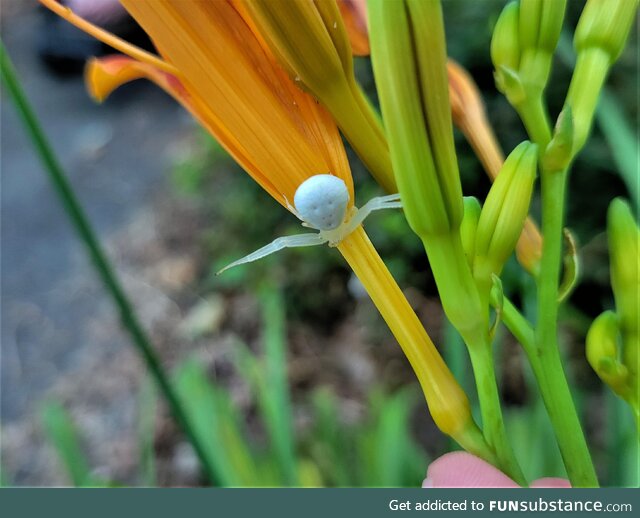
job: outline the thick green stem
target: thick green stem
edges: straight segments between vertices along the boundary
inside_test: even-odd
[[[446,315],[461,335],[467,346],[473,366],[482,416],[484,436],[496,453],[498,467],[521,484],[527,484],[508,440],[502,414],[493,361],[491,345],[488,340],[488,302],[479,292],[475,284],[462,247],[459,233],[453,232],[442,236],[429,236],[423,240]]]
[[[490,445],[494,448],[498,462],[498,467],[515,480],[518,484],[527,486],[527,482],[517,461],[508,439],[501,409],[500,400],[493,363],[493,357],[490,343],[469,344],[469,351],[477,387],[482,417],[482,425],[485,438]]]
[[[423,237],[423,244],[425,248],[446,316],[458,331],[468,345],[469,341],[476,339],[479,330],[488,330],[488,307],[484,305],[477,288],[463,249],[459,232],[456,230],[442,235],[431,235]]]
[[[598,483],[587,445],[562,365],[557,337],[558,299],[558,289],[562,252],[562,240],[563,218],[567,171],[554,172],[542,171],[542,221],[544,238],[540,274],[538,280],[538,317],[536,337],[537,361],[531,362],[540,387],[541,393],[552,423],[564,462],[572,485],[582,487],[596,487]]]
[[[521,103],[515,106],[524,124],[530,139],[539,146],[540,155],[542,156],[551,139],[551,134],[549,118],[544,103],[542,95],[532,97],[528,97]]]
[[[533,329],[528,320],[524,317],[507,297],[503,295],[502,306],[502,321],[509,330],[522,346],[529,358],[532,362],[536,355],[535,350],[535,334]],[[498,302],[492,295],[491,304],[497,308]]]
[[[3,43],[0,41],[0,68],[2,72],[2,78],[22,120],[29,136],[44,165],[50,180],[71,222],[75,228],[89,255],[95,269],[119,313],[123,325],[158,386],[176,420],[182,428],[198,456],[207,477],[212,484],[216,484],[217,478],[213,467],[209,462],[203,445],[190,424],[177,395],[173,388],[138,319],[130,302],[116,277],[88,219],[78,201],[24,93]]]
[[[553,427],[568,475],[573,487],[598,487],[598,480],[590,456],[587,445],[564,372],[558,348],[550,347],[545,350],[539,352],[538,360],[531,364],[538,383],[542,397]]]

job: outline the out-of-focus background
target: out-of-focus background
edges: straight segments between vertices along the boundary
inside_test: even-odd
[[[419,485],[430,460],[454,447],[435,429],[407,362],[377,312],[336,252],[326,247],[287,251],[216,277],[217,269],[279,236],[298,231],[298,222],[253,183],[178,105],[153,85],[140,81],[123,87],[100,106],[85,93],[81,72],[84,58],[107,50],[26,1],[1,0],[2,37],[30,99],[141,318],[205,440],[218,418],[228,423],[207,450],[219,462],[220,482],[232,485],[292,483],[318,485]],[[3,485],[202,485],[195,454],[155,392],[56,197],[6,95],[1,105],[1,455]],[[608,81],[608,100],[614,107],[601,113],[588,144],[575,165],[571,178],[568,224],[578,237],[583,264],[581,281],[562,314],[563,353],[601,480],[608,485],[637,484],[637,451],[633,447],[633,425],[627,409],[603,387],[584,359],[584,336],[591,319],[612,305],[605,230],[606,209],[613,196],[628,196],[627,185],[612,152],[618,131],[635,138],[638,105],[637,39],[635,33]],[[411,234],[400,212],[385,212],[366,221],[371,238],[472,400],[474,385],[464,346],[445,322],[421,243]],[[505,330],[500,333],[496,353],[510,434],[529,477],[564,475],[545,414],[519,347]],[[504,1],[444,1],[449,54],[469,69],[483,91],[490,119],[507,153],[526,136],[516,114],[494,87],[489,52],[492,28]],[[490,184],[466,142],[456,133],[465,193],[484,197]],[[570,38],[557,57],[547,96],[554,118],[561,107],[570,77]],[[504,275],[505,286],[526,310],[531,306],[532,284],[512,260]],[[270,385],[264,370],[286,368],[291,407],[281,386],[279,410],[270,412],[262,396]],[[351,152],[358,204],[380,192]],[[135,23],[118,16],[104,23],[127,39],[148,45]],[[370,93],[374,87],[368,59],[357,59],[357,75]],[[573,30],[583,3],[570,0],[566,27]],[[289,428],[295,437],[291,452],[272,436]]]

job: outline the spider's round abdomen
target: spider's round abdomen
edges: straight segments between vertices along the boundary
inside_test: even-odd
[[[320,174],[311,177],[302,183],[298,188],[294,196],[294,205],[302,220],[319,230],[332,230],[338,227],[344,220],[349,200],[348,188],[343,180],[329,174]]]

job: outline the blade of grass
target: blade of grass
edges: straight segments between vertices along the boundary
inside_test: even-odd
[[[157,398],[155,387],[150,379],[145,379],[140,390],[138,397],[138,439],[140,463],[141,475],[142,483],[147,487],[152,487],[157,484],[154,442],[155,434],[155,426],[157,410]]]
[[[257,468],[248,444],[244,438],[244,434],[239,423],[240,419],[227,391],[211,383],[203,367],[196,360],[188,360],[177,369],[175,376],[176,386],[185,411],[189,418],[199,442],[205,445],[205,454],[214,471],[215,476],[223,486],[257,486],[262,484],[261,473]]]
[[[629,124],[619,103],[609,90],[604,88],[601,94],[596,116],[600,128],[611,150],[615,164],[624,182],[636,212],[640,207],[640,184],[638,180],[638,169],[639,157],[638,136]]]
[[[204,452],[204,445],[198,441],[171,386],[162,366],[123,289],[114,273],[107,257],[101,247],[93,229],[49,143],[39,122],[25,95],[3,42],[0,41],[0,69],[2,73],[2,80],[15,106],[34,147],[40,158],[62,205],[86,250],[96,271],[120,316],[123,325],[164,397],[172,414],[191,443],[210,483],[216,486],[217,480],[214,475],[214,471]]]
[[[405,485],[415,486],[420,484],[426,474],[427,458],[411,435],[410,415],[416,398],[411,390],[402,390],[393,395],[389,396],[377,391],[372,395],[368,407],[371,412],[371,417],[361,425],[356,441],[359,456],[357,462],[362,483],[367,486],[382,487],[401,487]]]
[[[284,303],[281,292],[277,288],[265,287],[261,292],[260,300],[262,309],[264,330],[264,343],[266,384],[264,393],[263,416],[268,427],[271,440],[281,465],[286,484],[293,485],[298,484],[297,463],[295,448],[294,429],[287,373],[285,316],[284,311]]]
[[[426,473],[427,463],[426,456],[417,445],[411,434],[411,412],[415,402],[415,394],[410,390],[402,390],[393,395],[384,397],[380,410],[377,435],[378,470],[381,475],[380,484],[386,486],[400,487],[408,484],[414,487],[420,485]]]
[[[77,487],[98,486],[98,481],[93,478],[88,462],[80,445],[80,440],[78,432],[69,414],[63,406],[56,402],[46,402],[41,410],[41,422],[46,437],[53,446],[65,469],[73,485]]]
[[[329,388],[323,387],[316,390],[312,395],[312,401],[314,424],[311,440],[311,454],[323,474],[327,484],[339,487],[352,486],[357,486],[357,479],[355,475],[356,467],[352,459],[353,447],[353,436],[352,431],[343,426],[340,420],[341,414],[336,396]]]
[[[259,412],[268,434],[281,473],[283,485],[293,486],[299,484],[298,463],[296,456],[292,414],[286,367],[286,340],[284,306],[281,293],[274,287],[265,285],[260,292],[260,301],[263,318],[263,333],[264,355],[262,359],[257,358],[244,343],[237,343],[232,361],[241,376],[251,387],[257,402]]]

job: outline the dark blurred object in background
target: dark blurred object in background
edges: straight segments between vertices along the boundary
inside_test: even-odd
[[[52,72],[60,76],[74,75],[81,73],[88,58],[113,53],[112,49],[71,25],[47,9],[40,7],[41,28],[37,33],[37,50],[40,58]],[[144,32],[128,14],[117,0],[65,0],[60,2],[72,9],[75,13],[89,21],[138,46],[151,51],[154,46]]]

